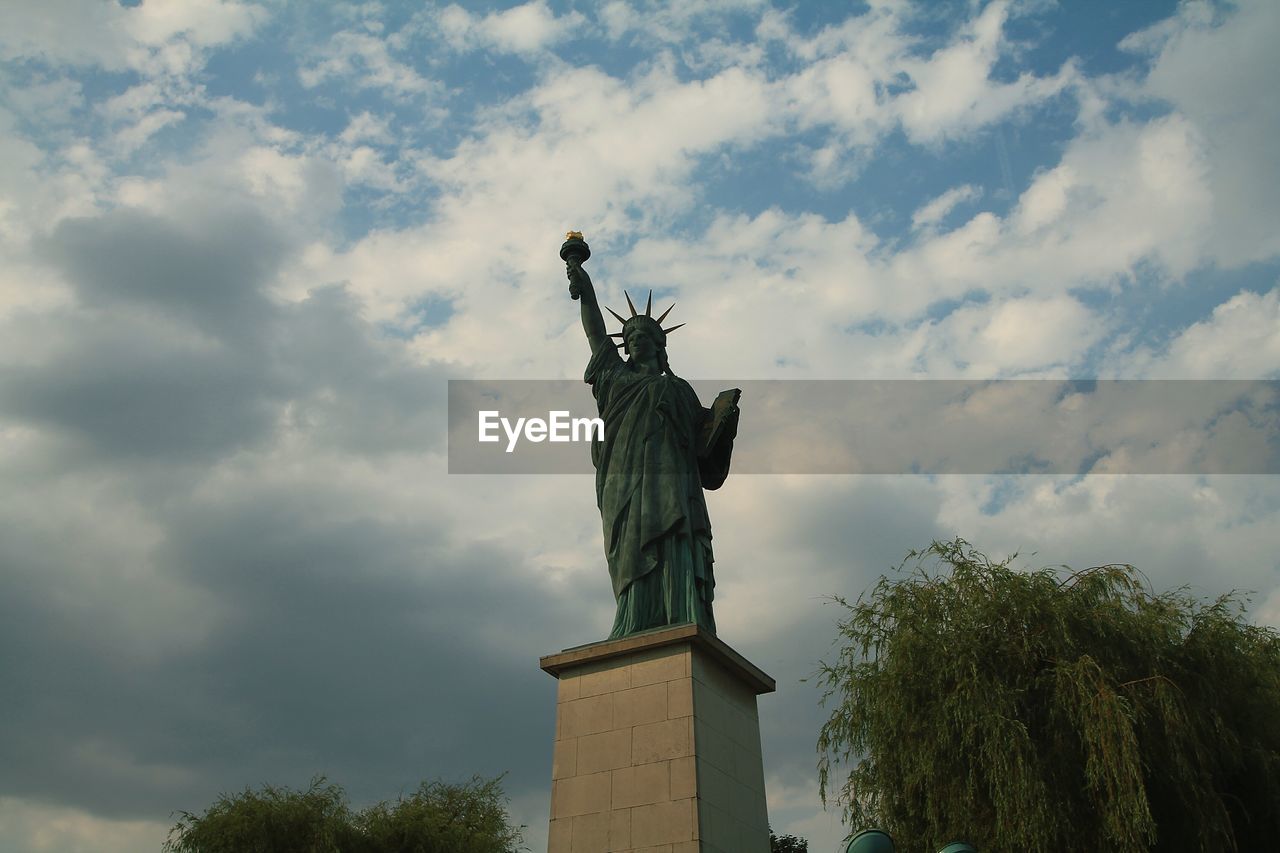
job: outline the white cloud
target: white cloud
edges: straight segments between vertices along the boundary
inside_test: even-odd
[[[946,375],[958,369],[961,375],[976,377],[1022,375],[1069,374],[1072,364],[1106,332],[1100,318],[1066,294],[1048,298],[1013,298],[986,305],[961,308],[928,330],[928,347],[921,353],[929,376]]]
[[[1152,263],[1170,277],[1182,277],[1205,262],[1205,232],[1212,208],[1202,143],[1194,128],[1176,115],[1138,126],[1120,122],[1075,139],[1068,147],[1058,165],[1036,176],[1006,220],[984,211],[951,231],[927,232],[913,246],[890,259],[889,270],[897,297],[890,307],[895,316],[908,316],[937,299],[957,298],[974,289],[1002,295],[1027,290],[1042,294],[1061,293],[1077,287],[1104,287],[1131,275],[1141,263]]]
[[[991,79],[991,72],[1000,54],[1003,28],[1008,16],[1008,3],[992,2],[969,24],[955,41],[923,60],[912,58],[902,60],[901,71],[909,77],[915,87],[894,100],[895,111],[905,131],[914,141],[929,144],[951,136],[964,136],[1007,115],[1014,110],[1036,104],[1062,92],[1074,78],[1076,72],[1068,65],[1052,77],[1040,78],[1028,73],[1011,83],[1000,83]]]
[[[1208,185],[1211,189],[1211,215],[1206,217],[1206,240],[1212,258],[1225,265],[1234,266],[1276,257],[1280,249],[1280,163],[1274,155],[1275,140],[1280,139],[1280,102],[1274,97],[1271,70],[1275,43],[1280,37],[1280,6],[1268,0],[1244,0],[1227,16],[1205,3],[1188,3],[1179,8],[1181,13],[1129,42],[1131,48],[1155,53],[1152,69],[1136,93],[1168,103],[1191,124],[1205,141]]]
[[[731,68],[706,81],[680,82],[661,69],[631,87],[594,69],[580,69],[550,76],[504,113],[495,114],[483,135],[464,141],[449,158],[424,158],[420,164],[424,175],[447,192],[437,205],[430,229],[372,235],[339,258],[333,271],[366,300],[372,316],[384,321],[396,321],[413,302],[431,292],[457,299],[459,311],[445,330],[427,332],[421,345],[442,356],[465,360],[509,351],[502,343],[519,329],[531,334],[541,320],[537,307],[560,291],[541,276],[559,277],[554,252],[546,250],[547,237],[576,226],[604,245],[620,235],[688,208],[692,201],[687,182],[700,156],[757,136],[768,119],[767,84],[758,77]],[[511,281],[538,280],[539,286],[511,291]],[[536,125],[529,128],[526,110],[536,115]]]
[[[764,60],[760,44],[695,41],[684,45],[694,19],[752,12],[758,15],[756,34],[760,41],[778,43],[801,62],[795,72],[779,76],[775,109],[804,127],[834,127],[840,139],[812,152],[812,178],[823,186],[838,185],[857,175],[846,161],[857,148],[872,145],[895,127],[901,127],[914,143],[933,145],[951,138],[970,136],[981,128],[1065,92],[1078,81],[1078,73],[1070,63],[1055,74],[1043,77],[1026,74],[1007,84],[991,79],[992,68],[1007,48],[1002,35],[1010,4],[994,1],[954,33],[947,43],[930,53],[922,55],[917,37],[907,34],[914,10],[903,3],[878,3],[866,12],[807,37],[794,31],[788,15],[772,10],[761,10],[758,3],[666,4],[641,10],[616,1],[602,8],[600,18],[610,39],[639,35],[661,44],[681,44],[681,57],[693,67],[755,66]]]
[[[1143,570],[1157,590],[1165,591],[1188,583],[1194,595],[1215,596],[1233,587],[1244,591],[1273,589],[1277,583],[1274,524],[1280,520],[1275,477],[1186,477],[1160,476],[1097,476],[1081,478],[1022,477],[1017,479],[946,477],[937,480],[949,496],[938,519],[944,528],[961,533],[991,556],[1022,552],[1021,566],[1067,564],[1077,569],[1108,562],[1129,562]],[[1012,487],[999,509],[983,511],[998,484]]]
[[[357,88],[376,89],[400,98],[429,96],[441,92],[440,84],[419,74],[411,65],[394,57],[386,40],[366,32],[344,31],[335,35],[323,49],[317,52],[321,58],[299,70],[299,79],[306,88],[313,88],[331,80],[347,83]]]
[[[161,130],[185,119],[186,114],[182,111],[161,109],[151,111],[134,123],[116,133],[114,143],[121,153],[129,154],[135,151]]]
[[[681,2],[677,0],[639,0],[633,3],[622,0],[610,0],[599,7],[598,18],[604,25],[606,37],[611,41],[630,38],[650,46],[663,46],[686,44],[696,49],[696,44],[708,28],[715,30],[726,17],[734,14],[762,10],[767,5],[765,0],[703,0],[697,3]]]
[[[365,111],[351,118],[339,137],[342,142],[351,144],[363,142],[388,143],[392,141],[392,133],[386,120],[368,111]]]
[[[784,82],[792,108],[803,125],[833,126],[843,135],[846,149],[873,144],[897,126],[916,144],[935,145],[949,139],[969,137],[982,128],[1067,91],[1079,77],[1070,63],[1051,76],[1039,77],[1027,72],[1009,84],[992,80],[992,71],[1004,48],[1003,29],[1009,14],[1009,3],[994,1],[958,30],[946,44],[923,56],[916,38],[905,33],[912,7],[895,3],[875,4],[868,12],[806,38],[792,32],[787,21],[775,15],[767,19],[764,34],[783,43],[806,66]]]
[[[166,838],[171,824],[148,820],[116,820],[100,818],[78,809],[29,802],[4,796],[0,801],[0,847],[32,853],[135,853],[140,850],[159,849]]]
[[[42,146],[24,136],[17,118],[0,107],[0,160],[5,165],[0,170],[0,242],[15,261],[23,257],[29,239],[63,218],[92,212],[106,192],[111,176],[110,166],[86,139],[75,137],[68,140],[61,134],[56,134],[52,143]]]
[[[790,115],[837,124],[868,143],[879,137],[909,106],[922,139],[963,133],[1058,90],[1066,77],[1030,86],[995,112],[928,113],[929,85],[1006,86],[989,80],[1006,16],[1004,5],[994,3],[958,34],[952,45],[924,58],[912,56],[910,40],[898,33],[900,8],[878,7],[852,25],[800,40],[775,21],[797,56],[813,56],[816,62],[774,83],[752,71],[733,67],[703,81],[680,82],[661,63],[635,80],[620,80],[585,68],[548,74],[536,88],[487,116],[481,133],[461,144],[452,157],[423,159],[424,175],[446,188],[426,244],[406,234],[423,258],[436,253],[429,245],[451,246],[443,261],[397,264],[394,278],[361,260],[342,273],[383,319],[392,320],[424,293],[442,293],[461,301],[448,329],[428,332],[422,347],[456,356],[501,350],[489,329],[516,329],[528,322],[530,301],[500,297],[485,284],[458,285],[470,276],[457,259],[486,258],[497,277],[548,275],[535,245],[542,238],[532,222],[563,220],[562,227],[583,227],[599,239],[656,223],[695,202],[685,183],[703,155],[785,133]],[[1011,358],[991,362],[968,353],[951,361],[989,366],[1014,364],[1018,354],[1037,353],[1035,369],[1077,361],[1099,338],[1067,291],[1081,285],[1105,286],[1152,259],[1176,277],[1202,263],[1204,222],[1210,211],[1202,139],[1188,122],[1173,115],[1144,126],[1118,122],[1096,127],[1069,145],[1059,164],[1037,176],[1007,219],[983,211],[951,231],[924,230],[913,246],[872,260],[848,245],[827,240],[781,268],[822,283],[833,329],[880,317],[899,323],[919,316],[929,305],[977,290],[994,295],[996,304],[1031,291],[1046,305],[1068,311],[1039,349],[1011,339],[1008,323],[982,327]],[[816,349],[847,350],[848,342],[780,341],[793,366],[843,363],[803,355]],[[976,197],[979,188],[966,185],[940,197],[916,212],[917,224],[940,220],[948,207]],[[923,353],[921,340],[880,339],[881,356],[861,359],[862,364],[882,362],[887,345],[898,350],[889,360],[905,371]],[[647,279],[671,284],[694,280],[690,263],[702,255],[697,248],[683,247],[672,258],[676,268]],[[793,245],[806,217],[776,227],[783,242],[758,241],[752,251],[765,256]],[[926,83],[887,100],[875,92],[876,83],[896,79],[907,68]],[[703,263],[697,276],[749,282],[757,273]],[[496,230],[507,250],[482,240],[485,251],[457,250]],[[835,141],[828,151],[829,167],[838,175],[847,144]],[[368,248],[387,253],[400,237],[381,233]],[[448,17],[468,33],[478,20],[452,9]],[[957,63],[965,68],[966,83],[941,70]],[[943,99],[950,105],[970,102],[952,93]],[[359,245],[347,257],[353,262],[367,254]],[[864,56],[857,50],[870,40],[876,46]],[[754,323],[732,327],[752,335]]]
[[[1265,293],[1240,292],[1216,307],[1209,318],[1194,323],[1180,332],[1169,345],[1164,356],[1150,366],[1150,374],[1154,377],[1197,379],[1238,379],[1275,378],[1280,370],[1280,287]]]
[[[1013,369],[1024,355],[1035,362],[1019,369],[1032,372],[1077,363],[1104,331],[1066,291],[1081,285],[1105,285],[1151,259],[1172,275],[1182,275],[1203,262],[1203,226],[1209,211],[1203,145],[1195,129],[1176,115],[1139,126],[1121,122],[1096,128],[1070,145],[1059,164],[1036,177],[1007,219],[981,212],[954,230],[924,233],[914,245],[875,261],[846,249],[862,245],[867,252],[876,241],[819,240],[792,262],[769,261],[823,283],[833,329],[881,316],[898,323],[918,316],[931,304],[976,290],[995,294],[994,312],[1005,299],[1030,291],[1039,297],[1036,327],[1053,330],[1033,345],[1032,332],[1014,332],[1013,316],[1027,319],[1025,303],[978,327],[964,313],[951,321],[985,337],[962,353],[948,353],[940,341],[960,342],[965,336],[946,334],[927,347],[918,336],[877,341],[879,355],[861,354],[857,364],[897,364],[889,373],[911,372],[917,364],[969,364],[972,371]],[[545,81],[527,98],[538,119],[532,130],[522,129],[523,118],[490,126],[489,136],[462,146],[452,159],[427,163],[429,176],[452,184],[447,218],[436,223],[432,232],[456,247],[487,228],[499,227],[507,236],[529,233],[525,255],[541,268],[527,223],[563,207],[567,224],[605,234],[637,224],[616,217],[632,198],[656,214],[690,204],[682,180],[694,166],[694,155],[727,144],[746,144],[778,132],[776,99],[793,93],[742,70],[725,71],[706,83],[678,84],[659,69],[643,82],[642,95],[625,95],[622,83],[594,72],[567,72]],[[424,345],[462,356],[467,351],[494,352],[497,346],[475,346],[491,323],[503,303],[484,301],[474,288],[464,288],[469,306],[485,306],[486,324],[472,323],[464,311],[444,333],[431,333]],[[793,340],[745,322],[729,324],[737,333],[773,340],[792,366],[848,363],[842,358],[816,357],[819,350],[848,350],[849,342]],[[717,278],[745,283],[759,274],[708,264],[690,266],[703,253],[685,246],[671,254],[672,271],[650,273],[648,280],[672,284]],[[428,266],[408,264],[379,302],[381,316],[392,317],[419,292],[444,288],[452,294],[463,272],[436,265],[433,286],[402,272]],[[778,238],[756,240],[752,251],[761,256],[788,249],[807,228],[802,217],[774,226]],[[959,187],[916,212],[920,224],[978,191]],[[368,295],[379,291],[365,275],[354,275],[357,289]],[[751,369],[766,376],[778,367],[770,358]],[[379,251],[388,251],[389,235],[378,236]],[[448,239],[447,223],[456,223],[457,231]],[[508,187],[500,197],[488,188]],[[1054,323],[1052,310],[1066,312]]]
[[[975,200],[982,196],[982,189],[969,183],[948,190],[917,209],[912,216],[912,224],[914,228],[919,228],[936,225],[958,205]]]
[[[0,55],[7,59],[22,58],[76,64],[98,64],[108,68],[125,67],[125,55],[131,41],[128,30],[128,11],[120,5],[104,3],[85,4],[71,0],[36,1],[8,4],[6,11],[6,25],[0,35]]]
[[[18,241],[29,229],[27,218],[29,212],[22,201],[36,194],[39,184],[35,171],[44,157],[40,149],[14,132],[15,121],[13,115],[0,107],[0,159],[7,167],[0,171],[0,240],[12,244]]]
[[[228,0],[160,0],[127,7],[116,3],[85,3],[74,0],[43,0],[7,4],[5,32],[0,33],[0,57],[39,59],[47,62],[98,65],[108,69],[164,70],[170,73],[185,73],[194,70],[201,49],[225,44],[249,35],[268,18],[262,6]]]
[[[67,77],[36,78],[21,85],[5,85],[5,81],[0,77],[0,84],[9,108],[38,126],[64,128],[71,122],[73,113],[84,104],[83,88],[79,82]]]
[[[132,8],[128,13],[131,31],[142,43],[154,45],[163,44],[179,34],[186,36],[194,45],[209,46],[224,44],[248,35],[265,20],[267,13],[263,7],[234,0],[149,0]]]
[[[925,231],[912,247],[871,259],[875,238],[840,239],[811,217],[761,216],[756,223],[772,233],[737,251],[758,258],[749,270],[706,256],[700,247],[717,245],[729,228],[711,229],[692,246],[672,247],[667,270],[649,269],[640,255],[623,263],[631,279],[670,285],[709,280],[734,281],[767,294],[775,281],[779,300],[803,286],[820,295],[834,330],[880,316],[898,323],[918,316],[931,304],[976,290],[994,294],[996,304],[1029,291],[1039,295],[1038,327],[1053,330],[1037,343],[1013,334],[1010,321],[980,326],[993,339],[949,357],[935,339],[926,364],[969,363],[973,370],[1013,368],[1022,356],[1033,357],[1032,371],[1074,363],[1097,341],[1102,330],[1065,291],[1083,284],[1104,284],[1151,259],[1178,276],[1202,262],[1199,237],[1207,210],[1201,149],[1193,129],[1175,116],[1143,126],[1111,125],[1070,145],[1060,164],[1035,178],[1007,220],[984,211],[951,231]],[[456,248],[496,227],[514,250],[515,269],[536,275],[546,266],[534,244],[543,239],[528,223],[555,217],[601,236],[645,225],[618,215],[633,203],[655,220],[692,202],[684,183],[699,153],[750,142],[778,131],[771,100],[778,90],[754,74],[730,69],[703,83],[679,84],[658,70],[628,95],[620,82],[595,72],[566,72],[546,81],[528,95],[538,122],[526,130],[522,110],[512,109],[513,119],[491,125],[487,136],[465,144],[448,160],[426,161],[427,175],[451,188],[430,236]],[[444,264],[398,264],[395,278],[378,273],[372,261],[344,274],[390,320],[419,293],[437,291],[464,296],[467,310],[422,343],[457,357],[500,349],[484,329],[518,329],[530,303],[485,297],[485,285],[457,288],[467,273],[448,264],[476,254],[453,251]],[[824,349],[846,349],[847,341],[780,336],[747,320],[737,323],[730,308],[727,333],[766,339],[796,367],[849,363],[840,357],[806,357]],[[913,362],[924,355],[922,339],[881,339],[881,356],[857,359],[862,366],[883,360],[885,345],[897,349],[892,373],[910,372]],[[922,224],[978,192],[962,186],[916,212]],[[778,366],[769,358],[750,368],[755,375],[769,375]],[[379,234],[376,251],[386,253],[398,238]],[[759,316],[778,316],[757,301],[746,304]],[[731,226],[744,236],[756,232],[741,220]],[[1025,317],[1026,305],[1002,317]],[[937,339],[960,342],[958,333]],[[1054,323],[1052,310],[1066,312]],[[479,310],[485,322],[470,320]]]
[[[543,2],[536,1],[487,15],[478,25],[484,39],[498,48],[517,53],[528,53],[535,52],[565,37],[582,19],[581,15],[574,13],[558,19]]]
[[[524,4],[478,16],[453,3],[438,12],[436,24],[447,43],[455,50],[491,49],[498,52],[531,55],[538,53],[571,36],[586,23],[584,17],[576,11],[557,17],[543,0],[531,0]]]
[[[784,86],[801,121],[809,121],[816,124],[832,124],[848,135],[841,145],[871,145],[891,127],[892,116],[876,90],[876,84],[884,82],[877,70],[866,66],[866,60],[851,52],[817,61],[784,80]]]
[[[1081,184],[1071,165],[1061,164],[1037,176],[1019,198],[1017,207],[1012,217],[1012,227],[1019,236],[1027,236],[1058,221],[1067,212],[1073,189]]]
[[[529,315],[528,299],[491,298],[488,284],[457,284],[473,276],[476,258],[487,258],[497,276],[544,275],[531,222],[564,220],[562,227],[581,227],[601,239],[659,221],[692,204],[686,182],[701,157],[729,146],[750,145],[783,132],[791,115],[840,122],[870,142],[884,132],[892,115],[874,94],[874,81],[899,74],[860,65],[839,51],[896,29],[893,8],[879,8],[870,14],[870,34],[854,29],[835,41],[827,34],[795,45],[796,51],[834,54],[775,84],[754,71],[733,67],[705,80],[680,81],[660,63],[642,77],[624,82],[587,68],[550,73],[524,96],[489,114],[480,134],[462,143],[452,157],[423,159],[424,174],[447,189],[427,239],[430,244],[453,247],[441,262],[397,264],[394,278],[361,261],[341,274],[368,300],[375,315],[391,321],[420,295],[434,291],[462,300],[447,330],[428,332],[421,346],[457,357],[499,351],[493,329],[519,329]],[[845,251],[828,259],[833,244],[818,246],[797,267],[827,282],[823,291],[846,311],[850,325],[891,301],[911,315],[936,300],[977,288],[1035,286],[1000,267],[1013,249],[1001,222],[986,213],[953,232],[937,235],[880,275],[879,295],[869,301],[848,283],[848,273],[869,263],[852,260]],[[975,43],[979,54],[992,51],[1004,16],[997,8],[959,37],[961,46]],[[462,39],[479,20],[451,7],[442,14],[443,26]],[[480,252],[462,250],[484,233],[502,233],[509,261],[499,264],[491,242]],[[908,40],[897,35],[898,54],[880,44],[872,55],[906,63]],[[379,252],[388,252],[399,238],[383,233],[374,238]],[[407,236],[424,257],[434,253],[420,238]],[[662,275],[667,283],[689,278],[683,269]],[[842,264],[845,275],[827,278],[826,270]],[[683,251],[679,262],[684,268],[698,252]],[[358,246],[347,256],[353,261],[366,253]],[[850,75],[861,76],[862,84],[846,87]],[[836,169],[842,153],[836,147],[831,156]],[[972,117],[959,117],[960,125],[972,127]]]
[[[1280,631],[1280,586],[1270,591],[1260,606],[1256,610],[1254,618],[1255,624],[1269,627]]]

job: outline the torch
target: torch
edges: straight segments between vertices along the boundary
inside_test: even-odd
[[[584,240],[581,232],[570,231],[566,235],[566,239],[560,250],[560,257],[568,264],[575,264],[579,266],[589,259],[591,253],[588,245]],[[570,295],[575,301],[580,297],[570,289]]]

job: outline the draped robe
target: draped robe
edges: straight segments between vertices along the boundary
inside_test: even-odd
[[[668,373],[652,374],[638,370],[630,361],[624,362],[612,346],[604,346],[590,360],[584,378],[591,386],[605,427],[603,440],[593,441],[592,455],[596,470],[597,505],[601,513],[606,555],[618,609],[611,639],[662,625],[694,622],[714,631],[711,527],[702,490],[719,488],[727,475],[733,440],[728,436],[709,451],[699,454],[703,424],[710,416],[687,381]]]

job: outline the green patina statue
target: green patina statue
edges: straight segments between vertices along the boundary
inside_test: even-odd
[[[661,325],[671,308],[655,320],[652,316],[652,291],[643,315],[626,296],[631,315],[627,319],[608,309],[623,324],[621,332],[608,334],[590,277],[581,266],[590,253],[578,232],[570,232],[560,254],[566,262],[570,296],[581,301],[581,319],[592,353],[583,379],[590,384],[605,426],[603,439],[593,443],[597,501],[602,517],[606,556],[618,607],[610,640],[666,625],[695,623],[715,632],[712,610],[714,584],[711,528],[702,489],[716,489],[726,480],[738,420],[737,389],[722,393],[710,409],[703,408],[689,383],[672,373],[666,351],[667,334],[680,326],[664,329]],[[620,346],[628,357],[625,362],[617,351]]]

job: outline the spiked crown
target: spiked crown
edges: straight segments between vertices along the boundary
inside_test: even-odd
[[[626,334],[629,329],[639,325],[644,325],[654,332],[660,344],[665,347],[666,335],[683,326],[683,322],[667,329],[662,328],[661,323],[674,307],[674,303],[656,319],[651,316],[652,308],[652,291],[650,289],[644,314],[638,313],[628,293],[624,292],[631,315],[629,318],[625,318],[606,306],[606,309],[623,325],[622,332],[610,333],[610,337],[622,339],[615,346],[622,349],[629,354],[626,342]]]

